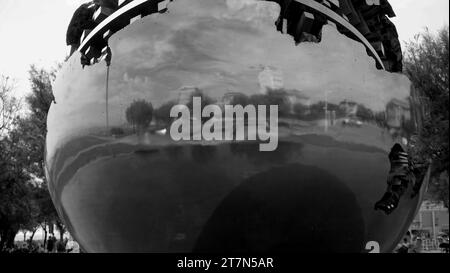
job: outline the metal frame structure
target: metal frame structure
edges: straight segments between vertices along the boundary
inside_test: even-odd
[[[282,26],[280,30],[293,36],[296,41],[299,41],[301,35],[305,34],[313,28],[315,32],[321,32],[323,25],[330,22],[336,25],[339,31],[361,43],[366,47],[368,54],[376,60],[377,66],[380,69],[397,72],[402,69],[386,67],[385,64],[390,61],[384,56],[385,50],[384,42],[373,38],[374,34],[368,31],[363,35],[359,29],[368,29],[368,23],[364,22],[363,27],[356,27],[355,19],[349,19],[342,11],[349,8],[343,6],[346,4],[360,1],[362,0],[356,0],[349,2],[351,0],[266,0],[276,2],[286,9],[289,9],[289,13],[293,15],[290,22],[281,15],[281,24],[294,24],[294,31],[287,31],[287,26]],[[148,15],[156,13],[164,13],[167,9],[167,4],[174,0],[129,0],[120,2],[117,10],[106,9],[106,14],[102,15],[102,11],[97,11],[95,20],[98,24],[93,30],[85,30],[81,38],[80,45],[78,50],[86,57],[90,64],[94,64],[106,57],[107,53],[108,40],[113,34],[139,19]],[[363,5],[379,10],[386,9],[380,4],[380,0],[372,1]],[[395,16],[389,5],[388,11],[384,11],[380,16],[384,19],[388,20],[384,13],[388,16]],[[359,16],[362,17],[361,11],[355,11]],[[382,36],[386,42],[386,37],[392,34]],[[373,45],[377,45],[376,49]]]

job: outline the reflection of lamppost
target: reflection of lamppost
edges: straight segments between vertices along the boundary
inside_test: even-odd
[[[105,59],[105,60],[107,67],[106,86],[106,93],[105,97],[106,103],[106,128],[109,129],[109,77],[112,54],[111,50],[109,46],[108,46],[104,48],[102,53]]]
[[[109,75],[110,67],[108,64],[107,68],[107,72],[106,87],[106,128],[109,129]]]
[[[328,95],[334,92],[335,91],[325,91],[325,105],[324,109],[325,113],[325,132],[328,132],[328,128],[329,126],[328,121],[329,123],[329,118],[330,114],[329,116],[328,105]]]

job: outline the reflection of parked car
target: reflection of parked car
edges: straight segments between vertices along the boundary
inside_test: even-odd
[[[363,124],[363,122],[359,120],[351,118],[347,118],[345,119],[344,119],[342,123],[344,126],[361,127]]]

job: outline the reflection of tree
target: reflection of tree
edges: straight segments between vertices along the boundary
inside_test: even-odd
[[[325,108],[327,104],[323,101],[318,101],[320,102],[311,105],[310,113],[309,118],[310,120],[314,120],[323,119],[325,116]]]
[[[414,135],[414,134],[417,130],[416,131],[416,126],[415,122],[411,119],[405,119],[403,116],[402,118],[402,123],[401,128],[402,128],[404,133],[407,138],[409,138]]]
[[[191,98],[188,104],[187,105],[190,110],[194,109],[193,108],[193,99],[196,98],[201,98],[201,109],[204,110],[202,109],[206,106],[214,103],[213,99],[204,94],[202,90],[197,88],[194,92],[191,93]]]
[[[372,110],[368,109],[368,108],[361,104],[358,105],[358,109],[356,115],[356,116],[363,121],[365,121],[367,122],[375,119],[375,116]]]
[[[125,131],[122,128],[116,127],[113,128],[112,127],[110,131],[111,135],[116,136],[121,136],[125,135]]]
[[[291,103],[289,99],[288,98],[288,93],[287,91],[283,89],[278,89],[280,90],[269,90],[267,94],[267,98],[269,105],[277,105],[279,109],[279,116],[281,117],[285,117],[289,115],[291,111]]]
[[[250,102],[249,97],[244,94],[240,93],[235,93],[230,96],[229,98],[229,102],[228,100],[227,105],[237,106],[238,105],[245,106],[249,105]]]
[[[194,113],[193,108],[193,98],[201,98],[201,103],[200,114],[202,114],[203,110],[206,106],[214,103],[214,100],[204,94],[202,90],[197,88],[189,95],[189,99],[183,102],[178,102],[173,100],[165,103],[158,108],[153,111],[154,117],[161,127],[161,125],[168,128],[174,119],[170,115],[173,108],[178,105],[185,105],[190,111],[192,118]],[[202,122],[206,122],[210,118],[202,118]]]
[[[137,100],[132,103],[126,110],[126,118],[128,122],[132,125],[135,130],[144,130],[148,128],[153,118],[153,108],[152,104],[144,100]]]
[[[45,248],[49,228],[54,224],[63,231],[64,226],[59,219],[48,189],[48,182],[45,175],[44,163],[45,145],[45,136],[47,132],[47,115],[53,100],[52,87],[51,83],[54,79],[54,73],[32,66],[30,71],[31,91],[26,97],[27,107],[30,111],[25,115],[18,115],[12,112],[13,124],[7,120],[6,125],[11,124],[15,125],[5,127],[6,131],[0,132],[0,148],[0,252],[14,246],[14,239],[19,230],[31,233],[30,246],[37,229],[41,227],[44,233],[43,243]],[[10,98],[3,96],[6,100],[0,101],[0,112],[5,101],[13,108],[3,110],[16,109],[20,112],[20,107]],[[0,115],[0,128],[4,123],[4,118]],[[3,94],[9,95],[7,90]],[[5,117],[10,119],[9,115]]]
[[[296,103],[295,105],[294,103],[293,109],[295,116],[300,119],[306,119],[307,117],[310,113],[310,107],[301,103]]]
[[[201,89],[196,88],[194,92],[191,93],[191,99],[187,105],[186,106],[190,109],[191,115],[192,118],[194,113],[193,104],[193,99],[196,98],[201,98],[201,105],[200,110],[202,114],[204,108],[207,106],[215,103],[213,99],[205,95]],[[211,117],[206,118],[202,117],[202,123],[204,123],[210,119]]]
[[[172,119],[170,116],[171,109],[178,104],[174,101],[170,101],[164,104],[154,111],[155,120],[162,123],[166,126],[170,124],[172,120]]]
[[[384,112],[378,112],[374,114],[374,118],[377,125],[382,128],[387,128],[388,126],[386,117],[386,113]]]
[[[270,113],[270,106],[278,106],[279,117],[284,117],[289,116],[291,111],[291,103],[288,97],[289,95],[286,89],[268,89],[267,94],[262,94],[254,95],[249,98],[249,104],[256,106],[262,105],[266,106],[267,115],[271,114]]]

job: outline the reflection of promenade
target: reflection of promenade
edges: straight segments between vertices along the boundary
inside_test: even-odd
[[[359,126],[343,126],[344,119],[337,119],[325,132],[325,120],[301,120],[293,118],[280,118],[279,123],[278,134],[280,141],[284,139],[294,139],[302,136],[313,135],[330,137],[338,142],[371,146],[384,150],[387,147],[392,147],[394,140],[386,128],[382,128],[371,122],[366,122]],[[172,145],[177,143],[170,138],[170,126],[157,131],[155,126],[151,126],[151,128],[135,133],[131,131],[121,135],[90,134],[90,136],[104,143],[117,144],[163,146]],[[230,141],[221,140],[223,141],[181,141],[185,144],[190,144],[215,145],[223,143],[229,143]],[[245,126],[245,134],[256,134],[257,128],[250,126]],[[195,131],[186,136],[193,140],[193,135],[201,135],[201,131]]]
[[[325,120],[306,121],[293,119],[280,119],[280,123],[281,125],[279,129],[280,135],[280,139],[287,133],[288,133],[294,136],[315,135],[332,137],[336,141],[345,143],[360,144],[376,147],[383,150],[393,144],[394,140],[386,129],[380,127],[373,123],[364,123],[359,127],[343,126],[343,119],[337,119],[333,126],[329,126],[325,133]],[[284,124],[289,124],[289,128],[282,126]]]
[[[78,139],[78,144],[84,148],[66,156],[67,167],[59,174],[58,181],[64,190],[58,193],[77,232],[94,246],[101,241],[100,251],[114,245],[148,247],[177,251],[213,249],[228,242],[239,246],[241,242],[247,243],[257,251],[261,244],[272,247],[274,242],[283,238],[294,247],[305,243],[304,249],[309,249],[314,241],[297,236],[300,229],[308,238],[312,238],[310,228],[318,215],[329,221],[323,224],[338,231],[343,237],[337,237],[331,232],[321,230],[320,236],[338,241],[327,246],[341,246],[340,240],[349,234],[358,234],[351,247],[357,247],[364,238],[363,220],[361,216],[372,210],[372,196],[364,196],[367,185],[379,185],[375,181],[383,181],[385,156],[350,145],[344,147],[333,140],[340,129],[343,133],[370,132],[367,124],[360,128],[344,128],[339,124],[330,129],[326,134],[318,121],[294,121],[290,130],[293,139],[283,139],[275,153],[259,153],[256,143],[247,143],[205,146],[211,142],[183,142],[179,145],[159,147],[173,142],[169,135],[160,135],[150,129],[120,137],[88,136]],[[307,214],[297,218],[298,207],[315,207],[314,214]],[[143,240],[139,233],[150,229],[155,231]],[[255,236],[246,234],[245,227],[250,227]],[[124,233],[122,237],[110,236],[113,232]],[[94,229],[99,220],[104,224],[100,229]],[[300,137],[302,133],[311,135],[315,133],[320,136]],[[289,129],[280,127],[280,136]],[[138,226],[128,226],[130,222],[140,222]],[[258,213],[263,209],[269,213],[262,215]],[[275,218],[279,225],[271,225]],[[336,226],[335,218],[342,224]],[[367,170],[366,165],[376,166]],[[267,200],[271,201],[267,210]],[[76,181],[89,181],[82,184]],[[75,202],[81,199],[86,202]],[[287,236],[285,230],[290,230]]]

